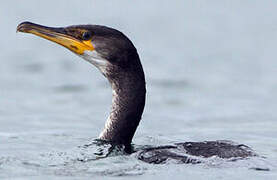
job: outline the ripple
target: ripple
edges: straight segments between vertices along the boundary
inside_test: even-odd
[[[37,63],[36,62],[27,64],[21,65],[17,65],[16,69],[21,70],[24,72],[33,73],[39,73],[43,71],[44,69],[44,65],[41,63]]]
[[[151,84],[158,87],[169,88],[182,88],[189,87],[190,85],[190,84],[187,80],[181,79],[177,79],[179,80],[174,79],[166,80],[167,79],[160,80],[162,79],[157,80],[152,79],[151,81],[150,79]]]
[[[56,92],[63,93],[79,92],[83,92],[88,90],[88,87],[85,85],[80,84],[74,85],[70,84],[66,84],[66,85],[59,86],[54,88],[55,93]]]

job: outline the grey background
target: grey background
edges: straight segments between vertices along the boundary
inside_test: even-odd
[[[151,179],[157,176],[161,179],[188,177],[190,179],[239,179],[245,177],[272,179],[276,178],[277,154],[277,114],[276,110],[277,70],[276,52],[277,28],[277,1],[261,1],[255,0],[235,1],[220,0],[204,1],[174,1],[152,0],[129,1],[125,0],[111,1],[94,0],[72,1],[63,0],[55,1],[38,1],[34,0],[18,1],[2,1],[0,8],[1,37],[0,48],[0,177],[35,179],[70,177],[75,178],[101,176],[108,178],[123,175],[119,178],[138,178]],[[267,159],[252,160],[232,164],[211,160],[210,165],[191,166],[171,164],[160,166],[146,165],[132,157],[115,157],[96,162],[81,164],[58,165],[83,153],[74,148],[85,143],[98,136],[109,112],[111,95],[111,90],[105,79],[96,69],[67,50],[52,43],[27,34],[15,33],[16,27],[19,23],[26,20],[49,26],[65,26],[75,24],[101,24],[121,30],[131,39],[137,48],[146,74],[147,84],[147,102],[144,115],[133,142],[138,145],[154,145],[167,144],[175,142],[226,139],[249,145]],[[259,172],[248,169],[257,166],[267,167],[272,170],[268,172]],[[55,167],[48,167],[52,162],[57,162]]]

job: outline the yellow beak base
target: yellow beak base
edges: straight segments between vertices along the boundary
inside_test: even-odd
[[[86,51],[93,51],[94,49],[93,44],[92,46],[91,40],[80,40],[73,36],[66,33],[65,28],[56,28],[48,27],[28,22],[24,22],[20,24],[19,24],[17,28],[17,32],[19,32],[30,33],[59,44],[65,47],[71,51],[77,54],[81,55]]]

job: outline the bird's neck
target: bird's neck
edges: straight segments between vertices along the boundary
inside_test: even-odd
[[[144,74],[140,62],[138,62],[138,67],[133,70],[127,72],[123,71],[118,71],[115,77],[108,78],[111,84],[112,89],[113,93],[112,98],[112,106],[110,114],[106,122],[104,130],[101,133],[99,138],[106,141],[117,144],[130,145],[132,139],[139,124],[144,107],[145,103],[145,97],[146,91]]]

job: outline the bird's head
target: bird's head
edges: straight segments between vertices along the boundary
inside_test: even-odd
[[[117,30],[108,27],[96,25],[77,25],[65,27],[48,27],[36,24],[29,22],[23,22],[17,26],[17,31],[21,32],[30,33],[41,37],[61,45],[65,47],[74,53],[80,56],[84,59],[88,61],[97,67],[105,76],[112,75],[118,70],[123,71],[128,71],[132,70],[136,67],[139,60],[136,49],[132,43],[124,34]],[[112,71],[108,69],[110,68],[113,69]]]
[[[110,82],[113,90],[113,98],[112,111],[105,127],[99,138],[118,144],[130,144],[139,122],[144,108],[146,91],[145,86],[145,80],[143,71],[137,51],[132,43],[124,34],[117,30],[103,26],[95,25],[80,25],[58,28],[48,27],[28,22],[23,22],[17,26],[17,31],[34,34],[63,46],[94,65],[105,75]]]

